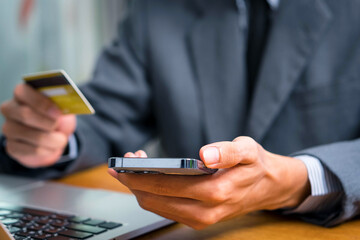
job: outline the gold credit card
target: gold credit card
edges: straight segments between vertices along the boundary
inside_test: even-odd
[[[28,84],[48,97],[57,105],[64,114],[94,114],[95,111],[91,105],[75,84],[67,74],[64,70],[53,70],[55,71],[42,72],[23,76],[24,81]]]

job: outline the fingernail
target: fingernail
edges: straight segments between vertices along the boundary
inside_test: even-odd
[[[220,162],[220,156],[219,149],[216,147],[208,147],[204,150],[203,154],[204,160],[206,165],[212,165],[216,164]]]
[[[58,118],[62,113],[57,107],[53,107],[48,110],[48,115],[53,118]]]

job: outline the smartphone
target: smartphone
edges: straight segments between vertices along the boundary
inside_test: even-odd
[[[185,175],[203,175],[216,173],[217,169],[213,169],[207,168],[201,160],[194,159],[190,158],[134,158],[116,157],[112,157],[108,159],[108,164],[109,168],[112,168],[119,173],[130,173],[153,174],[162,174]]]

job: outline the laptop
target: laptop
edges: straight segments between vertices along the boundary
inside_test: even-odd
[[[81,239],[101,240],[112,239],[129,239],[173,223],[174,222],[147,211],[141,209],[133,195],[104,190],[80,188],[52,182],[16,177],[8,175],[0,174],[0,221],[7,228],[6,232],[0,229],[0,233],[11,232],[13,239],[47,239],[52,240]]]

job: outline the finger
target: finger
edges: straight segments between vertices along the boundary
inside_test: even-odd
[[[126,157],[137,157],[134,153],[130,152],[128,152],[123,156]]]
[[[195,220],[188,218],[182,217],[182,215],[176,215],[176,216],[170,213],[161,211],[159,210],[155,210],[151,212],[153,212],[158,215],[163,217],[188,226],[197,230],[200,230],[208,226],[209,225],[205,225],[201,224]]]
[[[113,169],[112,168],[108,168],[107,171],[111,176],[117,179],[117,177],[118,173]]]
[[[135,195],[140,206],[144,209],[165,217],[185,224],[197,229],[200,229],[215,223],[221,219],[221,214],[219,211],[217,206],[206,204],[203,202],[197,200],[182,198],[162,196],[154,194],[138,191],[132,191]]]
[[[138,157],[143,158],[147,158],[147,154],[142,150],[137,150],[139,151],[135,152],[135,155]]]
[[[13,121],[7,121],[3,127],[3,132],[5,136],[9,139],[15,140],[27,143],[32,145],[35,147],[41,147],[55,150],[58,149],[64,149],[68,141],[67,136],[61,133],[57,132],[47,132],[28,127]]]
[[[53,165],[60,157],[63,151],[59,150],[52,150],[45,148],[36,147],[32,145],[20,141],[9,139],[7,139],[5,148],[7,152],[11,157],[15,159],[20,163],[25,166],[31,168],[45,167]]]
[[[200,149],[200,156],[203,161],[207,167],[212,168],[229,168],[234,166],[240,163],[243,164],[250,164],[257,160],[258,155],[258,151],[259,145],[252,139],[248,137],[240,137],[231,142],[219,142],[211,144],[205,146]]]
[[[64,115],[60,117],[57,122],[57,126],[56,130],[63,133],[68,136],[72,135],[74,132],[76,128],[76,119],[75,115]]]
[[[56,125],[56,121],[38,113],[29,107],[25,105],[20,105],[18,102],[14,101],[10,101],[3,103],[1,107],[1,111],[6,118],[12,120],[13,120],[28,126],[34,128],[41,130],[48,131],[54,130]]]
[[[132,192],[135,196],[140,206],[141,207],[146,210],[149,211],[156,213],[156,214],[171,220],[185,224],[190,225],[188,224],[194,223],[191,221],[190,223],[189,219],[182,218],[182,214],[176,215],[174,215],[174,213],[168,211],[164,211],[163,209],[156,208],[156,205],[158,205],[158,203],[153,203],[149,201],[145,200],[148,199],[153,198],[154,201],[156,199],[155,198],[159,200],[158,196],[147,193],[146,193],[139,191],[132,191]],[[175,199],[175,198],[166,197],[167,202],[168,202]]]
[[[58,107],[47,97],[26,84],[21,84],[17,85],[14,91],[14,97],[19,103],[27,105],[34,110],[45,116],[55,119],[56,119],[63,114],[62,113]]]
[[[150,193],[158,195],[193,199],[217,203],[225,201],[230,197],[231,186],[227,180],[222,177],[224,173],[219,172],[215,174],[204,176],[178,176],[160,175],[122,174],[118,174],[117,179],[131,190],[136,190]]]

